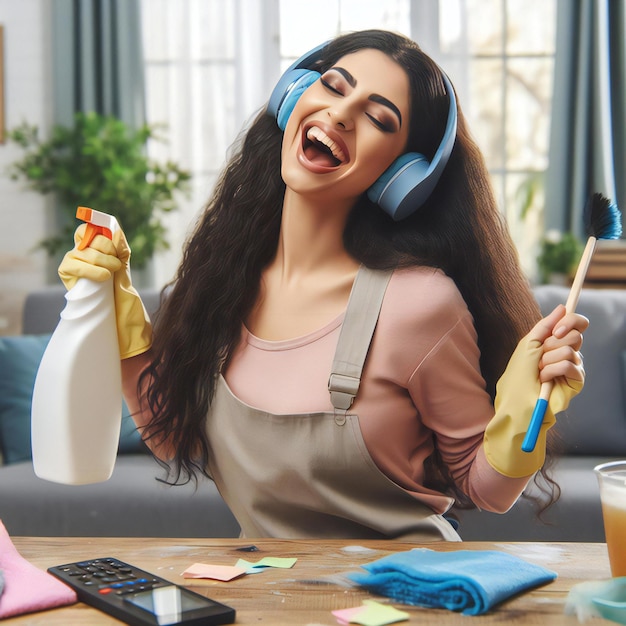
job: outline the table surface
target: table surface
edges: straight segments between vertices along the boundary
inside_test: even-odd
[[[82,538],[14,537],[12,541],[22,556],[41,569],[60,564],[100,557],[115,557],[233,607],[237,610],[236,624],[269,624],[273,626],[333,626],[338,623],[331,610],[359,606],[368,598],[390,604],[410,614],[410,619],[401,624],[478,626],[483,624],[550,625],[578,625],[577,617],[563,613],[565,599],[572,586],[581,581],[610,578],[610,571],[606,546],[602,543],[531,543],[479,542],[418,544],[387,541],[303,540],[178,539],[130,538]],[[493,549],[509,553],[551,569],[559,574],[555,581],[506,601],[485,615],[470,617],[445,610],[410,607],[341,583],[342,575],[387,554],[416,548],[425,547],[443,551]],[[182,579],[181,572],[195,562],[233,566],[240,557],[254,562],[265,556],[298,558],[292,569],[270,568],[259,574],[247,575],[228,582]],[[81,603],[6,620],[3,624],[86,626],[121,622]],[[611,623],[598,618],[584,622],[586,626]],[[247,552],[239,549],[255,545],[259,551]]]

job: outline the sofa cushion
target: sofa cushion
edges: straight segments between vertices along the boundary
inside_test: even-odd
[[[11,337],[0,337],[0,452],[5,465],[31,459],[31,420],[30,411],[33,388],[38,367],[50,337],[50,333],[42,335],[27,335]],[[123,418],[120,439],[119,452],[123,454],[145,451],[145,446],[136,430],[127,408],[123,402]]]
[[[31,457],[30,442],[30,410],[33,385],[36,372],[50,335],[34,335],[19,337],[0,337],[0,448],[4,463],[9,464],[25,460]]]
[[[103,482],[85,485],[67,485],[47,481],[35,476],[31,462],[16,463],[0,469],[0,517],[10,535],[33,536],[177,537],[238,537],[240,529],[213,482],[202,477],[198,481],[174,486],[163,483],[164,471],[150,454],[128,454],[117,457],[111,478]],[[97,541],[93,550],[97,552]]]

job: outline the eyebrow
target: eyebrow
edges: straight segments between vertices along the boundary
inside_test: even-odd
[[[369,100],[380,104],[388,108],[397,116],[400,126],[402,125],[402,116],[397,106],[392,102],[386,98],[378,94],[372,94],[369,98]],[[353,75],[344,68],[337,66],[330,68],[341,74],[352,88],[356,87],[357,82]]]

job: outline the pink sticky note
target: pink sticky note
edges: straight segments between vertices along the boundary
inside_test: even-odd
[[[206,578],[224,581],[228,581],[245,574],[246,569],[241,567],[232,566],[216,565],[199,563],[195,563],[188,568],[181,574],[185,578]]]
[[[336,610],[332,611],[333,616],[337,618],[339,624],[347,625],[360,613],[361,613],[368,608],[365,606],[358,606],[358,607]]]

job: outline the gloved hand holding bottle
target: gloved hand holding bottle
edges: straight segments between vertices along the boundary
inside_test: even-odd
[[[152,329],[149,317],[138,293],[132,285],[130,270],[130,261],[131,251],[121,227],[112,233],[112,239],[100,234],[87,234],[90,241],[85,247],[83,239],[90,228],[89,223],[78,226],[74,236],[76,246],[66,254],[58,269],[59,276],[68,290],[72,288],[79,278],[87,278],[96,282],[104,282],[113,276],[116,321],[120,354],[120,358],[124,359],[141,354],[150,348],[152,341]]]

